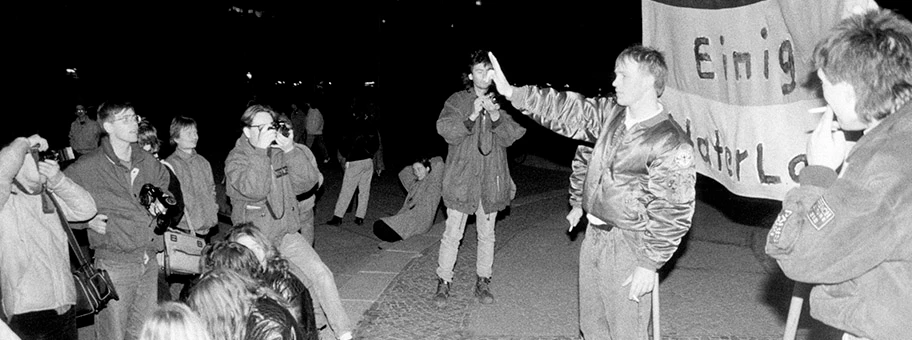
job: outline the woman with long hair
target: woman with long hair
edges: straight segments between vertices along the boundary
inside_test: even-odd
[[[144,322],[140,335],[139,340],[210,340],[212,339],[207,330],[205,325],[198,315],[190,309],[187,305],[177,302],[164,302],[158,306],[149,319]]]
[[[295,340],[304,339],[304,334],[290,312],[277,301],[278,297],[268,289],[260,286],[250,277],[226,268],[216,268],[204,274],[193,288],[189,297],[189,304],[200,316],[212,336],[212,340],[257,340],[288,339]]]
[[[289,308],[296,319],[300,322],[302,329],[308,337],[317,338],[318,332],[315,322],[313,301],[308,289],[300,279],[298,275],[292,272],[288,262],[282,258],[276,248],[270,244],[264,234],[253,223],[244,223],[232,228],[227,238],[233,243],[250,250],[247,252],[253,255],[257,269],[251,268],[250,259],[244,259],[242,263],[238,263],[238,268],[244,268],[263,285],[272,289],[285,299],[289,304]],[[211,256],[215,258],[212,262],[227,263],[230,261],[220,260],[220,256]]]

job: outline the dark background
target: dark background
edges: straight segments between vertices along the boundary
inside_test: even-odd
[[[343,130],[348,98],[355,94],[370,94],[379,107],[379,122],[388,169],[397,169],[416,155],[427,152],[445,154],[446,146],[434,128],[445,98],[464,87],[461,76],[469,68],[466,59],[472,49],[483,48],[495,51],[512,83],[548,85],[594,95],[607,95],[611,90],[613,63],[617,52],[641,40],[640,1],[584,1],[452,0],[446,1],[382,0],[288,3],[276,1],[230,1],[220,5],[164,2],[137,4],[34,4],[9,8],[6,57],[7,118],[0,128],[0,143],[37,132],[51,141],[52,148],[65,146],[75,103],[93,108],[106,99],[126,98],[135,103],[137,114],[148,117],[159,130],[159,137],[167,141],[169,120],[177,114],[194,117],[199,123],[201,139],[198,150],[211,161],[218,177],[224,159],[240,132],[239,118],[252,95],[286,113],[290,102],[317,98],[327,122],[325,132],[331,149]],[[510,151],[512,157],[530,152],[569,165],[575,144],[519,117],[529,131]],[[881,1],[882,7],[897,8],[899,0]],[[66,68],[77,68],[78,80],[66,74]],[[373,88],[364,88],[365,81],[375,81]]]

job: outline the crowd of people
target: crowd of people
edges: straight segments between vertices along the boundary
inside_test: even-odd
[[[334,275],[314,249],[314,200],[324,180],[320,167],[332,160],[322,140],[323,115],[311,101],[281,113],[270,106],[252,102],[240,116],[241,132],[224,163],[224,188],[231,205],[230,228],[219,231],[216,185],[210,160],[196,152],[201,127],[192,117],[173,116],[167,136],[175,151],[163,158],[157,130],[127,101],[108,101],[99,105],[94,120],[80,104],[68,139],[77,159],[63,169],[59,158],[45,156],[49,143],[39,135],[20,137],[0,150],[0,281],[2,308],[0,335],[5,339],[77,339],[76,295],[61,216],[87,232],[95,266],[108,272],[119,297],[93,317],[97,339],[352,339],[354,327],[341,302]],[[568,222],[572,229],[585,216],[587,226],[579,257],[579,331],[585,339],[647,339],[652,292],[659,279],[656,272],[670,260],[690,227],[695,205],[694,147],[674,110],[661,102],[668,71],[664,54],[653,48],[635,45],[622,51],[615,60],[614,97],[586,98],[575,92],[510,84],[494,54],[480,49],[471,54],[465,73],[466,87],[448,97],[436,123],[437,132],[448,145],[447,155],[418,155],[398,175],[408,195],[399,213],[376,220],[372,229],[380,241],[397,242],[429,230],[441,200],[446,209],[445,229],[440,240],[435,294],[427,297],[440,307],[447,306],[459,248],[469,215],[474,215],[478,239],[474,296],[482,305],[496,302],[492,288],[496,215],[511,204],[516,192],[505,150],[527,132],[503,105],[508,104],[552,132],[583,142],[572,162]],[[811,136],[799,185],[784,198],[782,211],[770,231],[766,249],[791,279],[816,285],[811,294],[812,316],[845,332],[844,339],[896,339],[906,336],[905,321],[912,320],[912,266],[909,190],[912,131],[912,23],[888,10],[873,10],[844,19],[812,54],[828,107]],[[336,156],[345,173],[330,225],[340,225],[357,189],[354,223],[362,226],[368,209],[371,179],[383,169],[381,140],[375,122],[376,107],[355,99],[349,111],[352,115]],[[180,279],[162,274],[162,227],[204,240],[198,275]],[[848,152],[843,130],[864,130],[864,136]],[[150,204],[140,198],[150,186],[163,194]]]

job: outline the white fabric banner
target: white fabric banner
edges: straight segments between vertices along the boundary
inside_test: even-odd
[[[810,59],[815,45],[839,19],[858,6],[870,6],[874,2],[867,0],[642,0],[643,44],[654,47],[665,53],[669,71],[665,93],[660,98],[689,133],[697,150],[697,171],[717,181],[737,195],[781,200],[787,191],[797,184],[797,174],[804,165],[804,155],[808,133],[819,119],[821,113],[809,113],[808,109],[825,105]]]

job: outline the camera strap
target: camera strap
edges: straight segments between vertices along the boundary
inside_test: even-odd
[[[56,211],[62,227],[68,238],[68,242],[71,253],[74,254],[78,265],[74,268],[82,268],[88,263],[86,255],[84,255],[67,221],[59,204],[50,192],[45,189],[42,195],[44,200],[45,198],[51,202]]]

